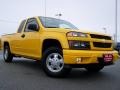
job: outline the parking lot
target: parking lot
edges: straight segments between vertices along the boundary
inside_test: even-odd
[[[2,52],[0,52],[0,90],[120,90],[120,84],[119,86],[120,80],[120,61],[117,61],[115,65],[110,66],[106,67],[100,72],[95,74],[96,73],[88,73],[86,70],[82,69],[73,69],[69,76],[65,78],[51,78],[45,75],[41,68],[41,65],[34,61],[22,58],[14,58],[13,63],[5,63],[3,60],[2,56]]]

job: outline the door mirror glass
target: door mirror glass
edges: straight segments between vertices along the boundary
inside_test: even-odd
[[[29,24],[28,27],[28,29],[34,31],[38,31],[39,27],[38,29],[38,25],[34,24]]]

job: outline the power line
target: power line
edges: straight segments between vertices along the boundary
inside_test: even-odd
[[[0,19],[0,22],[7,23],[16,23],[17,24],[19,22],[10,20]]]

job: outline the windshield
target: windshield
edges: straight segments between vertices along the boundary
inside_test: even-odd
[[[58,19],[47,17],[40,17],[40,19],[42,23],[42,25],[46,28],[59,28],[72,29],[79,29],[77,28],[72,24],[66,21]]]

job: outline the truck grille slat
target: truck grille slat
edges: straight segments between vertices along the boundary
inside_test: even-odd
[[[110,40],[111,40],[111,37],[109,36],[98,35],[94,34],[90,34],[91,38],[103,39]]]
[[[93,46],[95,47],[102,48],[111,48],[112,44],[110,43],[105,43],[97,42],[93,42]]]

